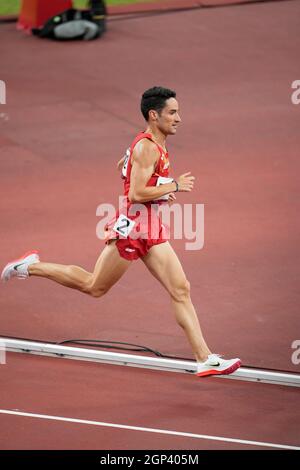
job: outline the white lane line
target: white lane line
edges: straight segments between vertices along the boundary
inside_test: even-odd
[[[153,433],[171,435],[182,437],[227,442],[250,445],[256,446],[276,448],[294,450],[300,450],[300,447],[278,444],[263,442],[246,440],[206,435],[181,432],[151,428],[133,426],[109,423],[87,420],[63,417],[30,413],[10,410],[0,410],[0,414],[14,415],[27,417],[67,422],[90,425],[122,429],[136,431]]]

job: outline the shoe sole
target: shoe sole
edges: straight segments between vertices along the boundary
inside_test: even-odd
[[[27,252],[19,258],[9,262],[10,263],[7,263],[3,270],[1,275],[1,279],[3,282],[7,282],[8,280],[5,279],[5,274],[6,270],[16,263],[17,262],[21,261],[27,257],[31,255],[37,254],[38,256],[38,252],[37,250],[34,250]]]
[[[228,375],[232,373],[238,369],[241,365],[241,361],[237,361],[229,367],[221,371],[219,370],[212,369],[205,371],[197,373],[196,374],[197,376],[202,377],[213,375]]]

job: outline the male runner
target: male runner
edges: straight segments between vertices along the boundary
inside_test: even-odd
[[[175,91],[160,87],[153,87],[143,94],[141,102],[141,111],[147,123],[147,128],[135,138],[126,156],[118,163],[119,167],[123,166],[125,204],[106,228],[106,245],[96,263],[93,274],[77,266],[40,262],[38,253],[34,251],[27,253],[20,258],[7,264],[3,270],[1,278],[6,282],[13,277],[24,278],[31,276],[38,276],[47,278],[68,287],[73,288],[95,297],[101,297],[117,282],[130,266],[133,260],[140,258],[151,273],[165,288],[170,296],[172,306],[177,322],[184,330],[197,362],[197,376],[204,376],[218,374],[230,374],[241,365],[240,359],[223,360],[218,354],[212,354],[203,337],[197,315],[190,297],[190,286],[179,260],[168,240],[168,230],[155,212],[151,211],[152,201],[158,201],[158,204],[171,203],[175,198],[175,192],[189,192],[193,189],[195,177],[188,173],[182,174],[176,179],[163,180],[164,184],[158,185],[158,178],[169,178],[169,157],[166,147],[167,136],[176,134],[178,126],[181,120]],[[138,222],[136,216],[130,214],[130,208],[136,203],[144,205],[146,217]],[[132,236],[134,225],[139,225],[140,236]],[[158,235],[154,237],[150,228],[154,226]]]

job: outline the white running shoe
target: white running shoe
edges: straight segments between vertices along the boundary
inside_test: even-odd
[[[40,262],[38,252],[34,250],[26,253],[21,257],[15,260],[8,263],[4,268],[1,275],[1,281],[6,282],[13,277],[16,277],[20,279],[25,279],[29,277],[28,268],[29,265]]]
[[[228,360],[222,359],[220,355],[216,354],[208,355],[208,359],[203,363],[199,362],[197,364],[197,370],[196,375],[202,377],[212,375],[217,375],[230,374],[239,368],[241,364],[241,360],[238,358]]]

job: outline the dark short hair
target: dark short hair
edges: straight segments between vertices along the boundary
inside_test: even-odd
[[[145,91],[142,96],[141,103],[141,111],[146,121],[148,121],[149,117],[149,110],[156,110],[160,114],[162,110],[165,106],[165,102],[170,98],[176,98],[176,92],[170,89],[162,87],[155,86]]]

